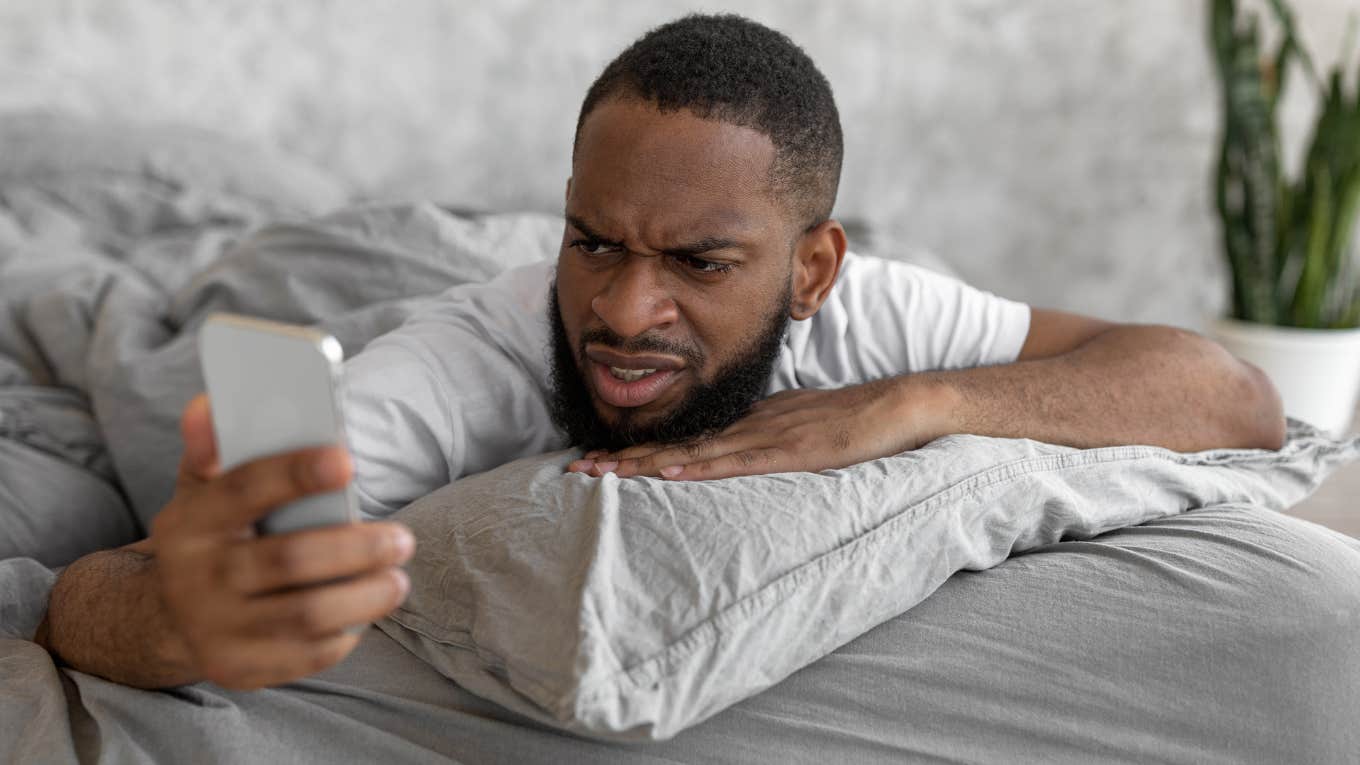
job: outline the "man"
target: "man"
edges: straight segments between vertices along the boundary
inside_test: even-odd
[[[567,223],[557,264],[513,270],[487,285],[456,289],[402,328],[373,342],[347,366],[347,420],[355,463],[340,449],[316,449],[264,459],[224,473],[216,465],[206,400],[192,401],[182,418],[185,449],[177,492],[141,543],[83,558],[62,572],[38,641],[75,668],[134,685],[156,688],[207,679],[237,689],[283,683],[338,662],[359,640],[348,628],[381,617],[401,602],[408,584],[400,568],[415,544],[403,527],[386,521],[255,539],[251,522],[290,499],[355,483],[367,513],[380,517],[450,480],[528,455],[576,444],[591,450],[570,470],[683,480],[835,468],[917,447],[943,434],[963,432],[1091,446],[1144,442],[1181,450],[1280,446],[1284,427],[1277,394],[1259,372],[1191,333],[1168,328],[1127,326],[1015,304],[915,268],[846,255],[846,234],[831,214],[839,180],[842,133],[829,85],[805,54],[780,34],[736,16],[691,16],[651,31],[611,63],[589,90],[580,113],[565,207]]]

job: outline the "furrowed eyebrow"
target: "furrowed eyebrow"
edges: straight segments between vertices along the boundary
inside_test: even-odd
[[[578,217],[571,215],[565,215],[567,222],[586,236],[586,238],[606,245],[622,247],[622,242],[609,239],[597,233]]]
[[[694,257],[712,251],[739,247],[740,243],[733,240],[717,237],[706,237],[695,242],[671,248],[667,248],[660,250],[662,254],[673,257]],[[565,215],[567,222],[583,234],[586,238],[606,245],[623,247],[623,242],[610,239],[597,233],[581,219],[573,215]]]
[[[709,237],[687,245],[661,250],[663,254],[674,257],[692,257],[716,250],[720,250],[738,247],[738,243],[732,240]]]

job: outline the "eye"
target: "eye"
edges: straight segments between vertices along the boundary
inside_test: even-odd
[[[616,245],[598,240],[590,239],[581,239],[571,242],[569,246],[587,255],[598,256],[610,254],[618,252],[620,248]]]
[[[707,260],[693,256],[680,254],[674,256],[677,261],[692,271],[703,274],[708,274],[725,273],[731,269],[732,265]]]

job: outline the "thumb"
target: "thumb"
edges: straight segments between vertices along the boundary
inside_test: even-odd
[[[180,479],[191,478],[197,480],[206,480],[215,476],[220,470],[209,401],[206,394],[199,394],[188,403],[183,411],[180,424],[184,447],[180,468]]]

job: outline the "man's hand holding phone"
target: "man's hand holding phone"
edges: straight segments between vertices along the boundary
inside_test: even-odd
[[[154,520],[149,545],[155,557],[160,594],[172,619],[184,660],[199,676],[228,688],[247,689],[279,684],[317,672],[342,660],[357,644],[359,637],[348,629],[382,617],[401,603],[410,587],[406,574],[399,568],[412,554],[415,542],[407,528],[392,522],[356,523],[257,537],[254,524],[275,509],[300,497],[339,490],[350,482],[353,471],[346,451],[338,446],[305,449],[251,461],[225,472],[220,469],[207,396],[198,396],[186,408],[181,422],[185,448],[174,498]]]

